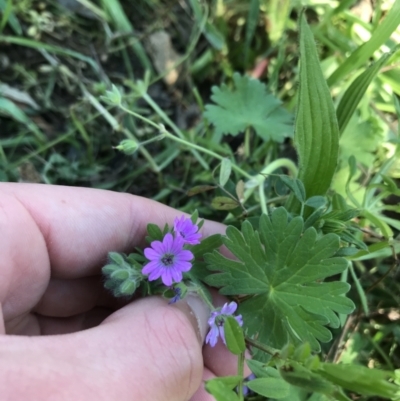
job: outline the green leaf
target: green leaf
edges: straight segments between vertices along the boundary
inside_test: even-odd
[[[313,208],[317,209],[321,208],[325,206],[327,202],[327,200],[325,197],[321,196],[313,196],[306,200],[305,205],[309,206]]]
[[[213,251],[214,249],[219,248],[222,244],[222,236],[219,234],[214,234],[212,235],[207,237],[201,240],[200,244],[194,245],[191,250],[193,254],[195,259],[197,259],[203,257],[204,253]]]
[[[162,241],[163,237],[163,233],[157,224],[149,223],[147,226],[147,231],[152,242],[153,241],[155,240]]]
[[[216,251],[204,256],[209,269],[217,272],[205,278],[207,283],[216,287],[222,287],[220,293],[227,295],[254,295],[241,303],[239,311],[243,316],[244,326],[248,331],[248,335],[258,335],[258,340],[275,348],[281,348],[289,341],[296,343],[308,341],[314,350],[319,350],[318,340],[324,342],[330,341],[331,333],[325,326],[339,327],[338,313],[348,314],[354,310],[354,303],[343,295],[351,288],[346,282],[319,282],[325,278],[343,272],[347,266],[347,260],[332,256],[339,250],[339,237],[334,234],[327,234],[318,239],[316,230],[312,227],[303,231],[303,219],[299,216],[290,221],[287,211],[283,208],[278,208],[269,216],[264,215],[260,217],[259,231],[255,231],[248,221],[244,222],[240,231],[230,225],[222,242],[234,256],[236,260],[228,259]]]
[[[239,401],[239,397],[230,387],[230,385],[225,384],[221,378],[217,378],[206,381],[205,386],[206,391],[213,395],[217,401]]]
[[[389,379],[394,379],[394,373],[375,369],[370,369],[363,366],[352,364],[339,364],[323,363],[319,369],[319,373],[332,382],[335,383],[348,390],[356,392],[363,395],[372,396],[376,396],[389,399],[393,399],[400,390],[400,386],[389,382]]]
[[[250,0],[249,10],[246,23],[245,40],[245,46],[244,63],[246,66],[248,59],[248,54],[251,47],[251,43],[253,39],[257,26],[259,19],[259,9],[260,7],[259,0]]]
[[[246,360],[247,365],[255,376],[260,377],[270,377],[279,378],[280,376],[279,372],[274,368],[266,365],[260,362],[253,359],[251,360]]]
[[[211,206],[214,208],[218,210],[231,210],[237,208],[239,205],[237,201],[229,197],[221,196],[219,196],[212,199]]]
[[[12,101],[6,98],[2,97],[0,92],[0,115],[4,114],[25,125],[26,125],[29,130],[31,130],[38,140],[43,143],[47,141],[47,138],[34,122]]]
[[[346,91],[339,104],[336,111],[340,133],[343,133],[350,119],[364,95],[369,85],[382,67],[386,64],[392,53],[385,53],[378,61],[374,63],[360,75],[357,77]]]
[[[214,186],[208,185],[200,185],[198,186],[192,187],[192,188],[188,190],[187,194],[189,197],[192,196],[197,195],[197,194],[212,190],[218,187]]]
[[[215,136],[220,139],[222,136],[227,134],[236,135],[250,127],[264,140],[273,140],[278,142],[282,142],[284,138],[292,134],[291,116],[286,110],[281,107],[281,102],[272,95],[267,92],[266,86],[258,80],[236,73],[233,75],[234,89],[230,89],[225,83],[219,87],[213,87],[211,98],[217,105],[206,105],[206,110],[204,115],[215,127]]]
[[[0,0],[0,10],[3,14],[0,25],[0,31],[2,31],[8,22],[16,35],[21,36],[23,35],[23,31],[18,19],[16,17],[12,10],[13,4],[12,6],[13,1],[11,0]]]
[[[324,195],[330,186],[338,162],[339,138],[339,131],[334,107],[328,87],[322,73],[313,36],[303,14],[300,19],[300,70],[299,89],[297,101],[298,106],[295,127],[294,143],[299,156],[299,179],[303,182],[307,196]],[[288,203],[289,210],[298,212],[299,206],[292,196]]]
[[[229,158],[224,158],[221,163],[220,170],[219,183],[223,188],[228,181],[231,173],[232,168],[232,164]]]
[[[270,377],[266,378],[260,378],[249,381],[246,385],[249,389],[262,396],[275,399],[280,399],[285,397],[289,394],[290,388],[288,383],[281,378],[275,378]]]
[[[343,164],[347,162],[351,156],[355,162],[355,161],[359,162],[366,166],[372,165],[376,157],[376,152],[385,139],[385,133],[372,119],[363,119],[357,111],[352,117],[348,123],[340,138],[340,159]],[[355,173],[356,173],[358,169],[355,163]]]
[[[368,42],[365,43],[354,51],[334,72],[328,79],[329,86],[333,85],[349,73],[355,70],[366,62],[373,55],[375,51],[389,39],[392,34],[398,27],[400,23],[400,0],[396,0],[394,4],[387,14],[384,20],[380,23],[378,25]]]
[[[284,175],[279,175],[280,180],[288,187],[293,191],[295,197],[303,204],[306,198],[306,195],[304,186],[301,180]]]
[[[336,387],[330,382],[326,379],[317,373],[315,373],[308,369],[295,362],[291,362],[291,363],[280,368],[280,371],[282,378],[291,384],[305,389],[312,392],[319,392],[328,395],[332,395],[336,391]]]
[[[224,328],[225,336],[227,347],[233,354],[238,355],[244,352],[246,348],[244,338],[243,331],[236,319],[232,317],[227,317],[224,324]]]

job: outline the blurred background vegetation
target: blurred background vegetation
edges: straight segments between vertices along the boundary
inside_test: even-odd
[[[113,83],[122,92],[125,106],[156,123],[162,123],[178,136],[233,160],[248,174],[255,176],[276,158],[286,158],[296,163],[296,153],[292,144],[296,99],[299,50],[297,18],[301,9],[307,6],[306,15],[317,42],[322,67],[336,105],[356,77],[385,53],[392,53],[370,85],[340,139],[340,160],[332,189],[354,206],[365,210],[364,232],[360,238],[370,246],[370,254],[356,255],[352,280],[355,286],[353,299],[359,299],[360,309],[350,317],[341,337],[325,349],[327,357],[333,360],[352,361],[390,369],[400,366],[399,289],[396,254],[399,250],[398,242],[389,246],[388,238],[396,238],[400,230],[399,213],[399,189],[400,169],[398,117],[400,113],[400,53],[396,52],[400,39],[400,29],[389,32],[383,43],[378,43],[372,57],[334,73],[357,48],[368,41],[395,4],[395,0],[216,0],[200,2],[196,0],[0,0],[0,180],[95,187],[143,195],[189,212],[197,208],[202,216],[227,221],[260,212],[256,202],[243,205],[237,200],[244,191],[237,171],[224,188],[218,188],[218,160],[168,140],[155,141],[130,155],[114,149],[123,139],[145,141],[159,133],[154,127],[101,100]],[[264,84],[271,101],[281,108],[270,124],[286,124],[287,133],[274,141],[254,132],[218,133],[204,109],[212,102],[212,87],[225,83],[225,92],[232,88],[235,72],[258,79]],[[273,206],[281,203],[288,195],[272,175],[265,181],[268,203]],[[236,207],[216,207],[212,200],[216,194],[231,196]],[[232,111],[250,112],[249,103],[232,105]],[[144,96],[138,94],[139,79],[149,85]],[[289,173],[284,167],[277,172]]]

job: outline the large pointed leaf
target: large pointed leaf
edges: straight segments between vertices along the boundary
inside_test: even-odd
[[[337,165],[339,144],[339,132],[335,109],[331,97],[330,92],[322,73],[313,36],[303,14],[300,19],[300,72],[297,113],[295,125],[295,133],[294,138],[295,146],[299,156],[299,178],[304,184],[307,198],[317,195],[324,195],[329,187]],[[298,202],[292,198],[287,207],[291,210],[298,210]]]
[[[253,295],[240,304],[239,312],[243,315],[244,325],[250,335],[258,335],[258,340],[279,349],[289,340],[293,342],[309,342],[315,351],[319,349],[319,341],[325,342],[331,340],[331,333],[325,326],[339,327],[338,313],[349,314],[354,308],[354,303],[343,295],[349,290],[349,284],[342,282],[320,282],[326,277],[343,272],[347,266],[347,260],[333,256],[339,248],[339,237],[334,234],[328,234],[319,239],[314,228],[309,228],[303,232],[303,218],[297,217],[288,222],[288,214],[284,208],[278,208],[269,216],[264,215],[260,218],[259,231],[255,231],[249,222],[244,222],[240,231],[233,227],[228,227],[223,242],[237,260],[228,259],[216,251],[205,256],[209,269],[217,272],[205,278],[209,284],[221,288],[220,293],[228,295]]]

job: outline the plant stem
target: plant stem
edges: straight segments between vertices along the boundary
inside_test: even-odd
[[[239,375],[241,379],[238,386],[238,391],[239,401],[243,401],[244,400],[243,389],[243,384],[244,366],[245,354],[243,351],[242,353],[238,355],[238,377]]]
[[[190,142],[183,137],[181,132],[179,137],[170,133],[166,129],[147,118],[142,116],[139,114],[124,107],[124,106],[120,105],[120,108],[126,112],[138,118],[161,131],[161,135],[186,146],[194,150],[197,150],[204,153],[209,155],[221,161],[225,158],[216,153],[208,149]],[[253,176],[252,176],[233,163],[231,168],[235,170],[240,174],[245,177],[249,179],[253,179]],[[178,132],[180,132],[178,128],[176,128]]]
[[[250,345],[270,355],[275,356],[279,356],[279,350],[275,349],[264,344],[258,341],[246,336],[245,338],[245,342]]]

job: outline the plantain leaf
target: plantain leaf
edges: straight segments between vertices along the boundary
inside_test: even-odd
[[[298,98],[298,107],[295,125],[294,143],[299,156],[299,179],[303,182],[307,198],[318,195],[325,195],[331,183],[337,165],[339,145],[339,132],[336,114],[329,90],[322,73],[313,36],[303,14],[300,18],[300,74]],[[300,203],[291,196],[287,206],[290,211],[298,211]]]

